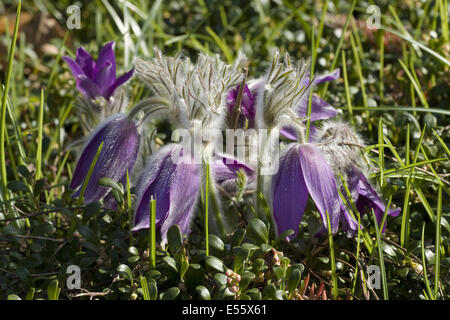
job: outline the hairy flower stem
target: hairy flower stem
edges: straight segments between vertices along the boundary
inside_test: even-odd
[[[270,145],[271,134],[272,132],[272,128],[268,128],[266,137],[264,137],[258,153],[259,153],[257,168],[257,178],[256,201],[256,209],[255,211],[258,218],[265,216],[261,214],[260,215],[260,210],[263,206],[262,201],[259,196],[259,194],[265,195],[264,194],[264,175],[261,175],[261,170],[262,164],[261,159],[264,158],[265,152],[269,150],[267,150],[267,146]]]

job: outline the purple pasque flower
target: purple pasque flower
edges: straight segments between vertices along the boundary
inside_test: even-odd
[[[280,158],[280,164],[279,169],[272,179],[272,196],[273,214],[279,235],[289,229],[294,230],[294,234],[289,238],[295,237],[298,232],[298,228],[308,201],[309,195],[315,204],[321,216],[324,226],[327,225],[326,211],[330,217],[331,229],[333,233],[337,232],[341,214],[341,206],[342,202],[339,196],[334,175],[331,168],[317,147],[312,144],[304,144],[290,143],[283,151]]]
[[[76,80],[77,89],[89,99],[95,99],[98,97],[102,97],[107,100],[114,95],[114,91],[120,86],[130,79],[134,72],[134,68],[128,72],[117,78],[116,77],[116,63],[114,50],[113,48],[114,42],[110,41],[100,51],[97,61],[94,61],[92,57],[85,49],[81,47],[77,49],[75,61],[71,58],[67,56],[62,57],[69,66]]]
[[[247,119],[249,123],[249,127],[254,127],[254,121],[256,112],[255,105],[256,94],[252,93],[252,92],[246,83],[244,87],[240,104],[240,112],[239,116],[241,126]],[[236,111],[234,110],[238,98],[241,85],[238,85],[236,88],[232,89],[228,92],[227,99],[227,106],[229,114],[231,115]]]
[[[150,224],[149,216],[150,212],[149,204],[151,199],[156,199],[156,226],[160,231],[164,243],[165,241],[167,232],[171,225],[177,224],[184,235],[190,233],[190,223],[197,203],[200,187],[201,178],[199,165],[195,164],[194,157],[180,145],[176,144],[170,144],[163,147],[154,155],[149,160],[149,164],[144,170],[137,184],[137,205],[134,217],[134,224],[133,231],[137,231],[145,228],[149,228]]]
[[[381,225],[383,219],[386,206],[381,198],[375,190],[370,184],[362,172],[354,166],[347,175],[348,179],[347,183],[350,192],[352,196],[352,200],[360,214],[369,213],[367,214],[372,215],[371,211],[373,208],[378,225]],[[346,217],[345,229],[350,233],[357,231],[358,223],[349,213]],[[387,215],[394,217],[398,216],[401,212],[401,208],[397,208],[395,209],[388,209]],[[386,225],[387,219],[382,227],[383,232],[384,232]],[[345,191],[343,190],[342,194],[346,195]]]
[[[337,110],[325,101],[315,94],[313,94],[311,99],[311,117],[310,119],[311,123],[316,121],[329,119],[337,115]],[[317,85],[324,82],[327,82],[338,79],[340,74],[340,69],[335,69],[333,72],[320,75],[317,76],[312,84]],[[305,95],[300,101],[300,105],[298,111],[298,115],[301,119],[307,116],[308,105],[309,101],[309,95]],[[288,126],[281,129],[280,133],[287,138],[293,140],[297,140],[297,134],[294,128]],[[309,83],[309,75],[304,79],[306,79],[302,85],[306,87]],[[312,124],[310,130],[314,132],[315,128]]]
[[[85,190],[84,199],[85,204],[97,201],[110,194],[110,188],[98,184],[99,179],[105,177],[109,178],[116,182],[124,182],[126,178],[126,170],[130,175],[134,166],[139,149],[139,134],[135,122],[131,120],[124,114],[118,114],[108,118],[98,125],[97,129],[91,134],[79,158],[71,181],[70,188],[74,190],[78,188],[77,192],[73,196],[75,197],[80,195],[81,187],[86,177],[93,160],[101,143],[103,142],[103,146]],[[105,205],[109,207],[112,205],[110,201],[105,201]]]

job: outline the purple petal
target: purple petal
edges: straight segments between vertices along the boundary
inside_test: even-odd
[[[176,166],[171,160],[170,156],[172,149],[168,146],[163,148],[156,154],[149,159],[149,164],[143,171],[137,185],[137,203],[138,203],[134,219],[134,226],[132,230],[135,231],[145,228],[149,228],[150,222],[149,213],[150,215],[150,199],[156,199],[156,224],[160,225],[162,220],[166,219],[169,212],[170,204],[170,181],[172,181]]]
[[[105,92],[114,84],[115,80],[115,74],[112,73],[113,69],[112,70],[112,65],[111,63],[107,63],[107,65],[98,72],[96,76],[95,81],[100,88],[103,93]]]
[[[138,204],[134,219],[134,231],[149,227],[149,203],[152,196],[156,201],[156,225],[160,229],[163,240],[165,239],[168,228],[176,223],[179,226],[182,233],[189,233],[189,226],[196,203],[200,186],[200,179],[199,168],[193,161],[191,156],[183,153],[182,147],[178,145],[172,144],[164,147],[149,160],[149,164],[140,179],[137,186]],[[175,160],[174,156],[179,156],[180,158]]]
[[[273,214],[279,235],[291,228],[295,233],[289,237],[292,239],[297,235],[299,227],[308,199],[308,191],[304,180],[300,163],[297,144],[290,144],[283,152],[280,159],[280,166],[278,171],[272,180],[272,192]]]
[[[198,165],[194,163],[194,159],[189,155],[187,154],[182,156],[182,162],[177,165],[170,191],[170,211],[166,220],[162,223],[160,231],[163,241],[165,241],[167,232],[172,225],[177,224],[179,227],[182,234],[190,234],[190,225],[197,201],[200,188],[200,174]]]
[[[304,144],[299,146],[300,163],[303,176],[307,189],[316,205],[318,210],[321,215],[324,225],[327,225],[326,210],[330,216],[331,228],[333,233],[337,232],[339,226],[340,210],[341,201],[338,193],[334,176],[331,168],[317,148],[310,144]]]
[[[297,133],[295,129],[293,127],[288,126],[281,128],[280,133],[280,134],[287,138],[291,140],[295,140],[296,141],[298,137],[297,138]]]
[[[115,54],[113,48],[114,42],[112,41],[106,44],[101,50],[98,56],[98,58],[96,62],[94,71],[94,75],[97,75],[100,70],[101,70],[109,64],[111,64],[112,69],[111,71],[115,78],[116,72],[116,65]]]
[[[110,188],[98,185],[98,179],[105,177],[109,178],[116,182],[122,179],[127,169],[130,173],[134,166],[139,148],[139,135],[135,123],[127,118],[126,115],[120,114],[106,119],[92,135],[85,147],[74,171],[74,177],[70,186],[73,189],[80,185],[84,180],[100,144],[103,142],[103,148],[98,158],[85,192],[85,203],[97,201],[104,197],[110,190]],[[79,195],[79,191],[74,195]]]
[[[285,127],[284,127],[280,130],[280,134],[287,138],[288,139],[296,141],[298,139],[296,130],[293,127],[287,126]],[[312,124],[310,124],[310,131],[309,135],[308,142],[312,142],[314,141],[314,137],[317,130],[316,126],[315,126]]]
[[[337,115],[338,111],[329,104],[313,93],[312,97],[311,108],[311,121],[315,121],[328,119],[333,117]],[[306,98],[305,100],[300,106],[298,113],[300,117],[307,117],[307,108],[308,106]]]
[[[355,232],[358,228],[358,223],[352,216],[343,203],[342,205],[341,203],[341,220],[343,227],[343,229],[352,235],[354,235]]]
[[[254,104],[255,102],[255,97],[252,93],[246,83],[242,94],[241,105],[241,111],[244,117],[250,120],[254,120],[256,112]],[[235,107],[236,101],[239,95],[240,85],[238,85],[235,89],[231,89],[228,94],[227,99],[227,105],[229,113],[232,113],[233,108]]]
[[[316,85],[323,82],[327,82],[335,80],[339,78],[340,74],[340,69],[338,68],[333,71],[329,73],[326,73],[319,75],[316,76],[314,83]]]
[[[80,75],[84,75],[84,72],[78,63],[76,62],[71,58],[67,56],[64,56],[62,59],[68,64],[74,77],[75,77],[77,80]]]
[[[383,219],[386,207],[383,201],[379,196],[373,187],[369,184],[367,180],[361,172],[359,175],[359,197],[356,203],[357,208],[362,214],[368,208],[374,210],[378,224],[380,225]],[[399,215],[401,211],[401,207],[396,209],[389,209],[387,214],[394,217]],[[383,227],[383,233],[386,226],[386,222]],[[372,214],[371,212],[368,214]]]
[[[249,183],[253,182],[255,174],[255,170],[249,166],[244,163],[237,160],[231,157],[223,155],[219,155],[219,157],[214,159],[211,164],[211,170],[213,174],[215,181],[223,188],[228,191],[232,191],[236,189],[236,185],[235,181],[238,176],[237,173],[239,170],[243,170],[247,176]]]
[[[115,90],[120,86],[129,80],[132,76],[134,72],[134,68],[128,72],[116,79],[112,85],[105,91],[103,96],[107,99],[113,95]]]
[[[99,86],[92,80],[86,76],[81,74],[78,78],[77,83],[77,89],[87,97],[91,99],[95,99],[97,97],[101,96],[101,90]]]
[[[81,68],[86,76],[92,79],[94,78],[94,69],[95,63],[93,59],[89,53],[82,47],[81,47],[77,49],[76,57],[76,61],[77,63]]]

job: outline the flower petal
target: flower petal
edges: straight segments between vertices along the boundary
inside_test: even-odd
[[[76,61],[77,63],[81,68],[86,76],[92,79],[94,78],[94,71],[95,63],[91,55],[82,47],[81,47],[77,49],[76,57]]]
[[[378,224],[381,224],[384,216],[384,211],[386,210],[386,206],[383,201],[373,187],[369,183],[362,173],[359,173],[359,197],[356,203],[357,209],[363,214],[367,208],[374,210]],[[387,214],[394,217],[399,215],[401,211],[401,207],[396,209],[389,209]],[[386,222],[383,228],[383,233],[386,226]]]
[[[236,189],[236,185],[235,181],[238,176],[237,173],[240,169],[244,171],[248,178],[248,184],[254,181],[255,174],[255,170],[246,164],[235,159],[230,156],[224,155],[220,155],[212,161],[211,166],[211,170],[213,174],[215,181],[223,188],[228,191],[233,191]]]
[[[108,62],[106,66],[103,68],[96,74],[95,81],[100,88],[102,93],[105,93],[109,88],[109,87],[113,85],[116,79],[115,78],[115,72],[113,75],[112,71],[113,72],[112,64]]]
[[[337,115],[337,110],[325,101],[320,98],[317,95],[313,94],[311,104],[311,121],[315,121],[328,119],[333,117]],[[307,117],[307,109],[308,105],[305,98],[305,102],[301,105],[298,113],[300,117]]]
[[[190,225],[198,198],[200,187],[200,174],[199,166],[194,163],[194,159],[188,154],[184,154],[176,168],[170,190],[170,211],[166,220],[162,223],[160,231],[164,244],[165,242],[168,229],[174,224],[178,225],[182,234],[190,234]]]
[[[166,218],[169,212],[170,202],[170,182],[173,178],[173,174],[175,170],[176,166],[171,160],[170,156],[172,149],[172,145],[169,145],[160,149],[156,154],[149,159],[149,164],[143,171],[137,185],[137,205],[134,217],[134,224],[133,231],[137,231],[144,228],[149,228],[150,224],[150,219],[149,215],[150,211],[150,201],[152,198],[156,200],[156,224],[160,225],[162,221]]]
[[[272,179],[272,195],[273,215],[277,225],[278,235],[292,228],[295,233],[289,237],[292,239],[297,235],[300,222],[308,200],[308,191],[302,173],[302,169],[300,164],[297,144],[291,144],[284,149],[281,156],[279,169]]]
[[[84,72],[78,63],[76,62],[71,58],[67,56],[64,56],[62,59],[68,64],[74,77],[75,77],[77,80],[80,75],[84,75]]]
[[[194,164],[192,157],[187,154],[183,155],[183,148],[179,145],[172,144],[164,147],[149,160],[149,165],[145,170],[138,183],[137,189],[138,195],[138,204],[134,219],[134,231],[149,227],[149,203],[152,196],[156,201],[156,224],[160,229],[163,240],[165,239],[168,228],[174,224],[178,225],[182,233],[189,233],[189,226],[196,203],[200,186],[200,177],[198,165]],[[176,161],[174,157],[180,157]]]
[[[128,72],[116,79],[112,85],[104,92],[103,96],[107,99],[113,95],[115,90],[120,86],[129,80],[132,76],[134,72],[134,68]]]
[[[87,97],[90,99],[94,99],[97,97],[101,96],[101,90],[99,86],[92,80],[86,76],[84,75],[79,75],[77,82],[77,89]]]
[[[340,69],[338,68],[329,73],[326,73],[319,75],[316,76],[314,83],[316,85],[323,82],[327,82],[335,80],[339,78],[340,74]]]
[[[126,115],[120,114],[107,119],[100,126],[99,130],[95,131],[86,145],[76,167],[71,187],[75,187],[81,184],[85,178],[91,164],[101,142],[103,142],[103,147],[94,168],[85,192],[85,204],[96,201],[104,197],[110,190],[110,188],[98,185],[98,179],[105,177],[110,178],[116,182],[122,179],[127,169],[130,173],[136,161],[139,145],[139,135],[135,123],[127,118]],[[78,195],[80,190],[77,191],[76,195]]]
[[[300,164],[304,179],[307,189],[316,205],[319,212],[322,218],[324,225],[327,225],[326,211],[328,211],[330,217],[331,229],[333,233],[337,232],[339,225],[340,213],[340,207],[341,201],[337,190],[335,178],[331,168],[324,158],[320,151],[314,146],[310,144],[304,144],[299,146]]]
[[[113,47],[114,43],[112,40],[111,42],[109,42],[101,49],[96,62],[94,71],[94,75],[97,75],[100,70],[101,70],[110,63],[111,65],[112,70],[111,71],[115,78],[116,72],[116,64],[115,55]]]

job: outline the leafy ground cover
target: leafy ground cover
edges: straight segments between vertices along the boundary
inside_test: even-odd
[[[69,1],[24,1],[16,24],[18,1],[6,1],[0,3],[1,131],[2,186],[0,210],[0,299],[7,299],[322,299],[448,299],[449,267],[449,138],[450,49],[447,1],[288,1],[178,1],[121,1],[101,0],[80,2],[81,28],[70,30],[67,25]],[[268,67],[276,50],[289,53],[292,60],[311,57],[314,72],[322,73],[340,68],[340,79],[317,86],[314,92],[339,110],[338,117],[350,123],[367,143],[364,152],[371,164],[370,179],[385,202],[401,208],[400,216],[387,218],[387,228],[381,231],[370,213],[360,217],[364,230],[351,238],[344,232],[313,237],[321,223],[315,204],[310,200],[296,237],[289,241],[275,232],[269,200],[249,188],[235,194],[220,192],[218,205],[199,201],[189,237],[184,237],[176,225],[169,229],[165,246],[155,241],[150,230],[131,231],[136,198],[135,177],[123,186],[104,181],[112,187],[119,202],[117,209],[108,209],[101,200],[84,205],[69,188],[79,154],[78,147],[91,123],[77,109],[78,90],[71,72],[62,56],[75,57],[76,48],[82,46],[95,56],[108,41],[114,41],[119,75],[134,67],[134,57],[152,58],[156,47],[169,57],[181,53],[195,61],[199,53],[219,54],[222,60],[232,64],[242,51],[249,59],[249,77],[258,78]],[[150,120],[149,127],[155,129],[142,145],[147,154],[170,142],[172,127],[166,120]],[[130,109],[153,92],[134,76],[127,85]],[[71,274],[66,269],[73,264],[80,268],[81,289],[70,289],[67,284]],[[379,288],[367,286],[371,265],[380,268]],[[223,227],[217,222],[219,207],[224,221]],[[379,19],[377,28],[370,27]],[[209,223],[204,222],[208,210]]]

